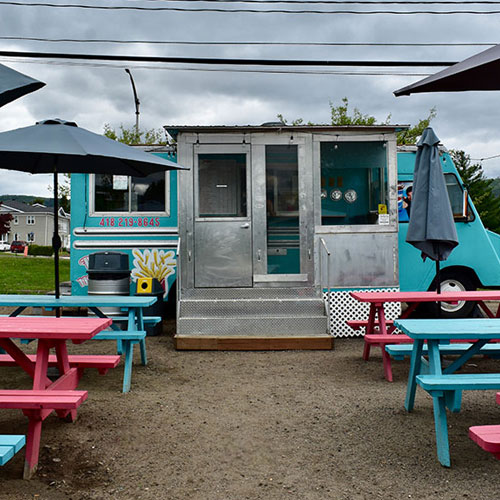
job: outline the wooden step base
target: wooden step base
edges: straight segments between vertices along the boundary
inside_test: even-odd
[[[328,335],[314,336],[265,337],[259,336],[211,336],[175,335],[174,340],[175,348],[179,350],[210,350],[243,351],[255,351],[260,350],[264,351],[279,350],[329,350],[333,349],[333,337]]]

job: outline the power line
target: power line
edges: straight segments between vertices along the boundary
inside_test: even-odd
[[[215,3],[230,3],[278,4],[362,4],[373,4],[377,5],[392,4],[437,4],[441,5],[454,4],[484,4],[488,5],[495,4],[500,4],[500,1],[484,0],[431,0],[427,1],[423,0],[412,0],[408,1],[398,0],[391,1],[369,0],[189,0],[190,2]],[[144,0],[151,2],[175,2],[177,3],[181,0]]]
[[[63,43],[105,43],[128,44],[149,44],[172,45],[220,46],[227,45],[241,46],[242,45],[267,46],[365,46],[410,47],[457,47],[480,46],[496,46],[497,42],[457,43],[442,43],[420,42],[413,43],[373,42],[288,42],[266,41],[173,41],[151,40],[133,40],[99,39],[50,38],[36,37],[0,36],[0,40],[12,40]]]
[[[220,65],[236,65],[281,66],[347,66],[370,67],[421,67],[450,66],[457,63],[454,61],[379,61],[367,60],[363,61],[347,60],[299,60],[277,59],[252,59],[230,58],[207,58],[185,57],[141,56],[117,55],[88,54],[36,52],[27,51],[0,51],[0,56],[9,57],[18,57],[42,59],[62,59],[85,60],[114,61],[147,62],[153,62],[187,64]]]
[[[496,154],[498,155],[495,155],[483,158],[475,159],[471,158],[472,161],[484,161],[492,159],[499,158],[500,156],[500,154]]]
[[[117,10],[147,11],[151,12],[158,11],[188,12],[237,13],[266,14],[318,14],[323,15],[328,14],[343,15],[377,15],[381,14],[392,15],[417,15],[421,14],[432,15],[453,15],[457,14],[482,15],[500,14],[500,10],[477,11],[473,10],[466,10],[436,11],[428,10],[406,11],[377,10],[365,11],[341,10],[300,10],[268,9],[264,10],[256,9],[248,9],[200,8],[168,7],[117,6],[90,5],[82,4],[59,4],[44,2],[37,3],[31,2],[22,2],[2,0],[0,5],[32,7],[68,8],[77,9],[119,11]]]
[[[431,0],[427,1],[423,0],[412,0],[408,1],[398,0],[391,1],[369,0],[190,0],[190,2],[215,3],[227,3],[232,4],[236,3],[255,4],[318,4],[341,5],[403,5],[407,4],[416,5],[467,5],[471,4],[490,5],[499,5],[500,1],[484,0]],[[144,0],[151,2],[174,2],[178,3],[181,0]]]
[[[224,68],[212,68],[206,67],[202,68],[192,67],[176,67],[167,65],[159,66],[143,66],[135,64],[131,65],[123,64],[96,63],[74,62],[55,60],[57,61],[43,61],[39,60],[27,61],[23,59],[8,59],[12,62],[25,63],[43,64],[59,66],[80,67],[108,68],[115,69],[124,69],[128,67],[135,69],[178,71],[215,72],[232,73],[283,74],[306,75],[333,75],[356,76],[403,76],[422,77],[429,76],[430,73],[408,72],[403,72],[395,71],[391,72],[383,71],[349,71],[327,70],[303,70],[277,69],[258,69]]]

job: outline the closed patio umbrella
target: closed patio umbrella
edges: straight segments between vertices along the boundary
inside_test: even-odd
[[[25,95],[39,89],[45,85],[45,83],[34,79],[28,76],[14,70],[4,65],[0,64],[0,107]]]
[[[415,162],[414,180],[412,194],[411,212],[406,241],[421,251],[422,259],[430,258],[436,262],[437,291],[440,292],[440,261],[445,261],[458,243],[458,239],[446,185],[439,158],[438,144],[439,140],[431,127],[426,127],[417,145],[418,149]]]
[[[434,92],[480,91],[500,90],[500,44],[493,47],[460,62],[424,79],[395,91],[394,94],[396,97],[408,95],[413,93]]]
[[[33,173],[54,173],[54,233],[52,242],[55,254],[55,290],[56,298],[60,297],[58,253],[61,243],[58,231],[58,173],[100,173],[144,177],[150,174],[175,169],[185,168],[173,162],[112,140],[79,127],[76,123],[57,119],[39,121],[36,125],[0,133],[0,168],[16,170]]]

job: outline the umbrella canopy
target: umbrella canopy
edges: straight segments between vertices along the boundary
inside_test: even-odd
[[[1,64],[0,65],[0,107],[25,95],[39,89],[45,85],[45,83],[34,79],[30,77]]]
[[[71,122],[58,119],[51,119],[39,122],[36,125],[0,133],[0,168],[11,169],[34,173],[53,173],[56,168],[58,172],[73,173],[102,173],[137,176],[143,177],[152,173],[173,169],[183,169],[185,168],[173,162],[128,146],[77,126],[76,122]]]
[[[417,145],[418,149],[415,162],[415,166],[410,217],[406,241],[421,251],[423,260],[428,257],[436,262],[437,277],[439,287],[439,261],[446,260],[454,247],[458,245],[458,240],[451,207],[443,173],[440,163],[438,146],[439,140],[432,128],[428,127],[424,131]]]
[[[500,44],[493,47],[460,62],[448,68],[415,83],[395,91],[394,93],[395,97],[409,95],[413,93],[434,92],[445,92],[493,90],[500,90]]]
[[[52,241],[55,253],[55,290],[56,298],[60,296],[59,285],[59,276],[58,253],[61,243],[58,231],[58,172],[71,173],[100,173],[143,177],[153,173],[169,170],[186,168],[173,162],[131,147],[78,127],[76,123],[57,119],[39,121],[36,125],[0,133],[0,168],[11,169],[34,173],[54,173],[54,235]]]

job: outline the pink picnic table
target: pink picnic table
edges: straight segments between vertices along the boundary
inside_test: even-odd
[[[482,291],[465,291],[436,293],[436,291],[418,292],[405,291],[383,292],[372,291],[356,292],[350,292],[351,296],[359,301],[370,305],[369,314],[366,326],[363,359],[368,360],[370,352],[370,345],[375,344],[381,347],[385,379],[392,382],[392,373],[390,357],[384,346],[392,343],[411,342],[410,338],[405,335],[391,335],[396,328],[392,322],[387,321],[385,313],[385,304],[393,302],[407,303],[408,307],[398,319],[408,318],[420,303],[429,302],[444,302],[457,303],[463,301],[472,301],[477,303],[489,318],[500,317],[500,308],[494,313],[485,302],[490,301],[500,301],[500,290],[486,290]]]
[[[67,341],[79,344],[91,339],[98,333],[111,325],[112,319],[93,318],[19,317],[0,317],[0,345],[19,367],[23,369],[33,380],[32,390],[0,390],[0,408],[17,408],[22,410],[29,420],[26,444],[26,455],[24,471],[24,478],[30,478],[37,469],[42,423],[54,410],[61,417],[73,422],[76,418],[76,409],[87,397],[87,391],[76,391],[82,370],[75,366],[71,366],[67,350]],[[36,357],[26,355],[14,342],[14,338],[38,340]],[[59,370],[59,377],[53,381],[48,378],[49,354],[51,349],[55,349],[56,365]]]

